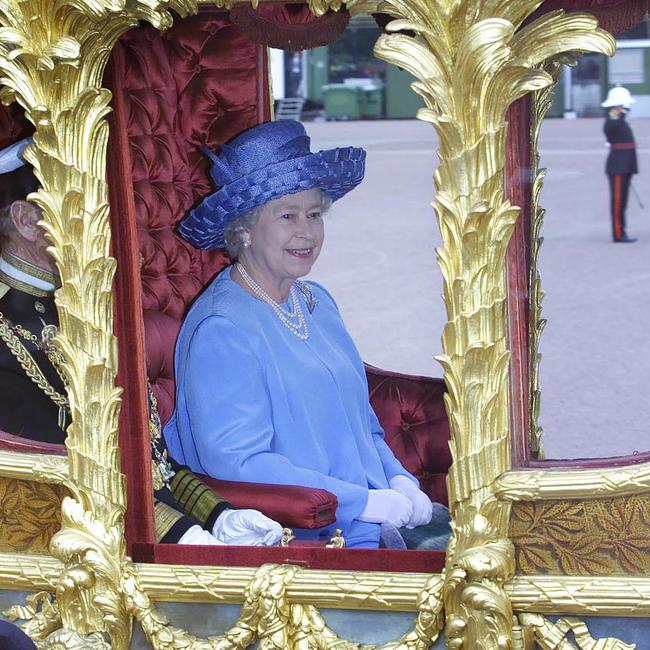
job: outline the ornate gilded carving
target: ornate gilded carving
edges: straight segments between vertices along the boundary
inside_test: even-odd
[[[11,621],[20,619],[28,622],[23,626],[26,632],[34,639],[45,638],[58,629],[61,625],[61,618],[56,605],[53,600],[52,594],[45,592],[39,592],[28,597],[24,606],[14,605],[2,613]]]
[[[650,617],[650,579],[646,578],[601,576],[597,577],[588,577],[540,575],[526,576],[518,575],[508,583],[507,590],[511,598],[513,609],[518,612],[549,614],[566,614],[586,616]]]
[[[546,171],[539,166],[538,145],[542,122],[552,103],[552,94],[562,68],[557,62],[547,63],[546,68],[553,80],[553,84],[533,94],[532,134],[531,134],[533,158],[531,162],[533,181],[531,197],[530,267],[529,272],[529,320],[528,329],[530,400],[530,451],[533,458],[540,459],[544,457],[542,442],[543,429],[539,423],[541,393],[540,388],[540,369],[541,355],[539,351],[540,339],[547,321],[541,317],[544,292],[542,288],[538,262],[541,245],[543,240],[541,233],[545,212],[540,203],[540,196]]]
[[[416,611],[422,593],[437,592],[441,581],[439,576],[420,573],[399,573],[304,570],[296,574],[287,591],[288,598],[293,602],[309,602],[319,607],[365,610]],[[206,602],[229,603],[241,602],[241,595],[255,575],[255,569],[242,567],[201,567],[137,564],[136,568],[138,581],[150,597],[156,600],[181,600],[189,602]]]
[[[58,605],[50,594],[46,592],[40,592],[27,598],[26,606],[13,606],[2,613],[10,620],[26,619],[27,623],[23,627],[30,637],[37,640],[37,647],[41,650],[110,650],[111,646],[106,641],[101,633],[93,632],[85,636],[80,634],[74,629],[63,627]]]
[[[326,545],[326,547],[331,548],[345,548],[346,543],[342,533],[341,529],[336,529],[331,539]]]
[[[576,57],[568,54],[563,54],[545,63],[545,69],[553,79],[553,84],[533,94],[533,106],[531,139],[533,155],[532,166],[533,184],[531,200],[530,257],[529,282],[529,321],[528,330],[529,352],[530,412],[530,449],[532,458],[543,459],[544,455],[542,436],[543,430],[539,422],[541,403],[540,371],[541,355],[539,351],[541,336],[547,322],[542,316],[542,304],[544,296],[539,269],[539,255],[543,239],[541,233],[544,220],[545,210],[541,205],[540,198],[546,169],[539,167],[540,157],[538,151],[539,137],[543,121],[553,102],[553,91],[562,71],[562,65],[576,65]]]
[[[6,478],[0,478],[0,551],[7,552],[47,553],[50,540],[59,529],[61,524],[61,504],[63,497],[69,494],[67,489],[61,486]]]
[[[417,606],[418,613],[415,628],[397,641],[386,644],[380,647],[345,641],[330,630],[314,605],[305,605],[293,602],[289,598],[290,586],[303,571],[298,567],[290,565],[266,565],[259,568],[245,590],[245,598],[240,617],[234,627],[221,636],[207,639],[199,639],[178,628],[169,626],[167,620],[153,610],[147,594],[139,585],[136,574],[129,571],[125,577],[123,590],[136,619],[140,622],[147,637],[154,647],[168,649],[183,647],[199,650],[212,648],[222,650],[249,647],[255,640],[259,640],[259,647],[271,650],[281,650],[294,647],[349,650],[427,650],[442,627],[442,602],[441,593],[442,583],[437,576],[430,577],[419,594]]]
[[[631,496],[650,492],[650,462],[624,467],[601,468],[590,470],[524,470],[507,472],[497,479],[496,488],[496,495],[499,499],[513,501],[527,501],[557,499],[578,499],[599,498],[611,496]]]
[[[34,144],[25,151],[42,188],[30,197],[43,209],[43,226],[51,243],[50,252],[61,276],[61,287],[55,295],[61,329],[54,342],[64,361],[72,421],[67,431],[69,477],[75,497],[62,500],[62,530],[53,537],[49,550],[65,564],[56,586],[57,601],[47,612],[56,611],[63,625],[84,635],[107,630],[116,649],[129,645],[131,619],[119,594],[121,566],[125,553],[123,534],[124,484],[119,469],[117,427],[121,391],[115,387],[117,352],[113,331],[112,282],[116,262],[109,255],[110,238],[105,174],[108,127],[105,117],[111,93],[101,88],[101,79],[110,50],[120,34],[143,18],[163,29],[171,24],[170,6],[184,15],[195,3],[156,4],[133,2],[128,4],[59,0],[1,0],[0,9],[0,67],[3,103],[18,101],[35,127]]]
[[[375,54],[410,71],[418,80],[412,87],[427,103],[417,116],[435,126],[440,138],[440,164],[436,172],[434,205],[443,240],[438,256],[444,279],[448,321],[443,334],[443,355],[438,358],[444,368],[448,392],[445,397],[451,428],[453,464],[447,478],[453,520],[454,538],[448,550],[445,574],[446,634],[449,647],[504,648],[511,645],[511,608],[503,586],[514,574],[514,551],[507,537],[508,506],[493,499],[496,478],[510,468],[508,385],[508,356],[505,326],[505,253],[519,210],[504,197],[505,112],[509,105],[527,92],[539,90],[553,83],[550,74],[536,67],[567,50],[614,52],[612,37],[597,29],[595,20],[586,15],[552,12],[521,28],[522,21],[538,6],[539,2],[446,2],[386,0],[379,8],[405,19],[388,24],[388,32],[412,31],[417,37],[397,33],[379,38]]]
[[[562,618],[553,623],[538,614],[522,614],[519,618],[524,625],[533,628],[537,643],[542,650],[568,650],[575,648],[582,650],[634,650],[636,644],[627,644],[613,638],[608,638],[596,640],[592,638],[585,623],[575,618]],[[570,643],[567,638],[572,633],[577,645]]]
[[[64,648],[66,650],[110,650],[111,646],[105,640],[100,633],[93,633],[87,636],[83,636],[72,630],[63,628],[54,632],[43,641],[38,644],[39,650],[60,650]]]
[[[77,494],[76,486],[70,478],[67,458],[58,456],[35,453],[18,453],[0,450],[0,476],[19,479],[59,484],[67,487],[73,494]]]
[[[650,575],[650,502],[646,496],[636,496],[580,501],[553,501],[517,503],[513,505],[510,526],[510,537],[515,546],[518,572],[529,574],[545,573],[575,575]]]

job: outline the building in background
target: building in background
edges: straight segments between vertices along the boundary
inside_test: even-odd
[[[331,45],[295,53],[279,50],[271,50],[271,63],[274,97],[304,97],[306,101],[304,115],[305,119],[413,119],[424,102],[409,86],[415,80],[408,72],[378,59],[373,55],[373,47],[381,32],[377,24],[370,16],[354,16],[342,37]],[[650,22],[647,15],[636,27],[618,36],[616,56],[609,58],[600,54],[583,54],[575,67],[564,66],[561,81],[556,87],[549,117],[600,117],[603,113],[600,105],[611,86],[624,85],[635,96],[634,117],[650,117]]]
[[[617,51],[614,57],[610,58],[600,54],[585,54],[579,57],[577,65],[573,68],[565,66],[561,81],[555,89],[553,105],[549,113],[549,117],[581,117],[602,116],[603,110],[600,106],[610,87],[621,85],[629,89],[636,100],[633,111],[634,117],[650,117],[650,23],[647,15],[646,19],[630,30],[620,35],[617,41]]]
[[[349,25],[341,38],[332,45],[294,53],[273,49],[271,53],[274,98],[279,99],[284,97],[301,96],[307,100],[305,107],[308,115],[315,116],[319,115],[327,119],[386,119],[415,118],[417,110],[424,105],[423,101],[409,86],[415,79],[407,72],[376,58],[373,53],[373,47],[381,32],[377,24],[370,16],[356,16],[351,18]]]

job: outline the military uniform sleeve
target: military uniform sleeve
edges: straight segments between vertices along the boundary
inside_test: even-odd
[[[158,543],[165,543],[174,544],[178,542],[185,533],[192,527],[198,524],[198,522],[184,515],[177,509],[165,501],[156,499],[154,505],[154,512],[156,531],[156,539]]]
[[[185,514],[198,521],[203,528],[211,531],[217,518],[225,509],[233,509],[232,505],[225,500],[195,475],[191,471],[188,467],[180,465],[172,461],[172,466],[175,473],[170,482],[170,488],[176,502]]]

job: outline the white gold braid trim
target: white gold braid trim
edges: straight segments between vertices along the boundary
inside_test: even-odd
[[[49,295],[51,295],[52,291],[60,286],[60,279],[58,275],[53,272],[42,268],[20,258],[7,250],[0,255],[10,266],[12,266],[26,274],[44,282],[51,284],[53,288]]]

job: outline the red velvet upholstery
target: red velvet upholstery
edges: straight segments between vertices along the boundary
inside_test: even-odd
[[[260,5],[255,8],[242,4],[235,5],[230,12],[230,20],[241,28],[252,41],[271,47],[296,52],[305,49],[328,45],[334,42],[341,36],[348,24],[350,16],[348,11],[342,8],[337,11],[330,10],[321,16],[314,16],[308,5],[299,3],[288,4],[268,4]]]
[[[0,149],[4,149],[22,138],[27,137],[33,133],[33,126],[25,119],[23,110],[15,103],[8,107],[0,105]]]
[[[334,523],[337,504],[337,498],[326,490],[289,485],[275,485],[217,480],[211,477],[200,475],[202,479],[229,502],[241,508],[250,508],[257,509],[285,526],[292,528],[319,528]]]
[[[158,403],[159,413],[163,423],[167,421],[173,412],[175,396],[173,348],[182,322],[164,313],[150,310],[144,310],[145,337],[147,348],[147,374],[152,383],[152,387]]]
[[[270,117],[265,50],[247,41],[222,13],[202,10],[198,16],[180,22],[162,36],[146,26],[128,33],[116,47],[107,79],[114,94],[114,113],[111,133],[109,174],[115,254],[119,262],[116,280],[116,324],[120,353],[120,382],[126,389],[120,424],[123,467],[128,476],[127,535],[132,553],[140,559],[195,562],[199,554],[187,549],[168,550],[153,543],[150,523],[150,478],[141,468],[148,466],[146,432],[144,384],[149,375],[164,421],[173,409],[173,347],[183,314],[202,286],[225,264],[225,258],[218,253],[200,253],[175,236],[175,225],[199,197],[210,191],[205,165],[197,149],[204,142],[213,148],[250,125]],[[444,471],[448,465],[447,424],[439,418],[442,392],[440,380],[420,379],[408,389],[408,379],[400,375],[379,376],[375,370],[372,375],[374,401],[380,420],[385,420],[389,440],[395,441],[407,466],[420,476],[429,493],[444,499]],[[310,511],[300,514],[315,523],[334,506],[335,496],[307,488],[298,488]],[[398,551],[393,560],[409,570],[431,570],[431,553],[406,552],[404,560],[397,561]],[[231,491],[227,495],[236,505],[274,506],[275,495],[263,503],[253,502],[249,485],[241,498]],[[211,561],[220,562],[224,552],[239,558],[236,563],[252,562],[243,548],[217,552]],[[423,438],[440,434],[445,441],[434,445]],[[438,401],[438,407],[423,405],[428,397]],[[271,496],[287,488],[264,488]],[[144,319],[138,320],[137,305],[144,307]],[[428,430],[428,423],[439,427],[439,432]],[[389,568],[385,561],[377,563],[376,568]],[[221,484],[221,491],[227,493],[230,487]]]
[[[229,25],[224,15],[207,11],[200,18],[182,22],[163,37],[148,26],[127,34],[114,50],[110,80],[115,97],[115,111],[111,142],[112,172],[120,166],[119,148],[131,161],[126,174],[111,179],[111,201],[119,220],[113,228],[123,232],[123,238],[115,237],[115,253],[120,261],[116,285],[119,305],[116,321],[121,342],[121,379],[131,397],[140,392],[132,377],[143,370],[133,364],[142,343],[134,331],[134,317],[123,315],[128,303],[139,300],[130,289],[135,275],[126,270],[128,253],[125,240],[137,233],[138,254],[136,258],[142,285],[140,302],[144,307],[144,338],[146,342],[146,371],[156,395],[163,423],[172,414],[174,394],[173,373],[173,348],[184,311],[202,286],[226,261],[222,254],[200,252],[175,236],[174,226],[196,200],[210,189],[198,147],[207,141],[212,147],[246,127],[268,117],[258,94],[266,98],[267,89],[258,82],[264,78],[262,48],[246,42],[236,27]],[[224,483],[220,486],[224,495],[240,508],[254,505],[291,527],[320,527],[333,521],[337,498],[325,491],[290,487],[281,499],[277,489],[241,485],[238,494]],[[128,398],[124,404],[121,424],[123,463],[128,474],[142,476],[137,468],[142,466],[133,456],[146,454],[139,432],[147,428]],[[129,482],[128,528],[130,539],[150,540],[152,531],[143,525],[150,507],[138,508],[145,485]],[[135,231],[125,232],[125,215],[134,214]],[[224,63],[228,49],[237,52],[236,62]],[[282,501],[289,506],[280,518],[278,504]],[[124,193],[133,193],[132,206],[124,201]],[[224,67],[236,75],[237,83],[224,72]],[[123,192],[115,190],[121,183]]]
[[[206,8],[197,16],[179,21],[163,35],[147,25],[127,33],[114,49],[104,82],[114,94],[109,147],[109,185],[114,254],[118,261],[115,285],[115,327],[119,340],[119,383],[126,391],[120,416],[120,442],[123,472],[138,480],[127,480],[128,507],[126,518],[128,541],[154,542],[151,476],[142,470],[151,462],[147,432],[145,336],[150,336],[169,352],[173,348],[174,335],[187,306],[207,280],[222,267],[225,259],[220,253],[202,253],[175,236],[175,225],[200,196],[210,190],[202,157],[197,151],[202,143],[213,147],[247,127],[270,117],[266,50],[248,41],[237,27],[231,26],[225,13]],[[153,366],[149,375],[164,414],[171,412],[171,356],[157,357],[151,345]],[[146,333],[141,309],[161,314],[161,318],[146,318],[152,329]]]
[[[155,563],[218,566],[248,566],[257,567],[265,563],[289,563],[314,569],[396,572],[409,572],[438,573],[444,568],[445,556],[444,552],[411,550],[403,551],[390,550],[344,549],[332,549],[302,545],[285,548],[279,547],[195,546],[163,544],[144,544],[138,543],[133,546],[132,554],[138,561]]]

